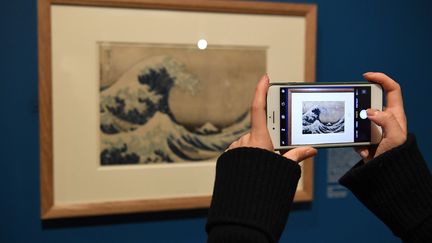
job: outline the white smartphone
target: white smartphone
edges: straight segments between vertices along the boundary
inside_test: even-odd
[[[369,108],[382,110],[383,104],[383,90],[380,85],[367,82],[345,82],[343,83],[275,83],[270,85],[267,95],[267,126],[274,146],[276,150],[288,149],[308,145],[315,147],[328,147],[361,146],[377,144],[382,140],[382,129],[368,119],[366,111]]]

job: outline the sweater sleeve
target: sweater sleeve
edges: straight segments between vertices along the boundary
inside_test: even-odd
[[[208,242],[277,242],[285,226],[301,172],[298,164],[275,153],[257,148],[237,148],[226,152],[218,159],[216,167],[216,174],[212,202],[210,207],[206,229],[208,236]]]
[[[381,155],[365,164],[361,161],[358,163],[340,179],[340,183],[352,191],[355,196],[370,210],[390,228],[395,235],[399,237],[405,242],[432,242],[432,177],[427,165],[418,148],[414,135],[409,135],[407,140],[404,144]]]

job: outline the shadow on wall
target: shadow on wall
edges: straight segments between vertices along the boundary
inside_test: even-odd
[[[192,210],[184,210],[172,211],[160,212],[140,213],[130,214],[116,215],[98,216],[56,219],[42,220],[42,228],[48,230],[48,229],[65,228],[75,227],[96,226],[116,225],[120,224],[141,223],[146,222],[178,220],[193,219],[208,217],[207,216],[208,209],[196,209]]]
[[[202,218],[206,218],[208,213],[208,209],[196,209],[192,210],[183,210],[160,212],[141,213],[117,215],[99,216],[56,219],[42,220],[42,228],[45,230],[63,228],[83,227],[90,226],[97,226],[112,225],[136,223],[177,220],[195,219]],[[293,203],[291,211],[298,211],[309,210],[311,207],[311,203],[307,202],[303,202],[299,203]]]

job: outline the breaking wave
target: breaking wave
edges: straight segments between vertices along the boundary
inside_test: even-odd
[[[343,116],[335,122],[323,122],[320,116],[324,113],[328,113],[328,109],[326,107],[319,105],[313,105],[303,114],[302,119],[303,130],[302,133],[305,134],[314,134],[337,133],[343,133],[345,125],[344,118]]]
[[[100,112],[101,150],[100,157],[102,165],[134,164],[143,163],[167,163],[209,160],[218,156],[234,141],[250,129],[250,116],[247,110],[230,126],[223,128],[219,128],[210,122],[207,122],[201,126],[193,129],[187,128],[177,121],[170,108],[168,101],[170,91],[174,86],[179,87],[193,95],[197,88],[199,81],[194,75],[189,73],[182,64],[172,58],[162,57],[152,58],[151,62],[139,63],[126,72],[115,84],[101,91],[100,102]]]

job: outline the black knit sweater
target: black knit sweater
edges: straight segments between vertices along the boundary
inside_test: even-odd
[[[212,202],[209,213],[206,229],[208,233],[208,242],[255,242],[265,243],[278,241],[287,221],[290,209],[300,175],[300,168],[296,163],[277,154],[257,148],[237,148],[224,153],[218,160],[216,170],[216,176]],[[410,135],[406,143],[392,150],[385,153],[366,164],[359,162],[340,179],[340,183],[350,189],[358,199],[389,227],[395,235],[399,237],[405,242],[432,242],[432,177],[422,156],[418,149],[414,136]]]

